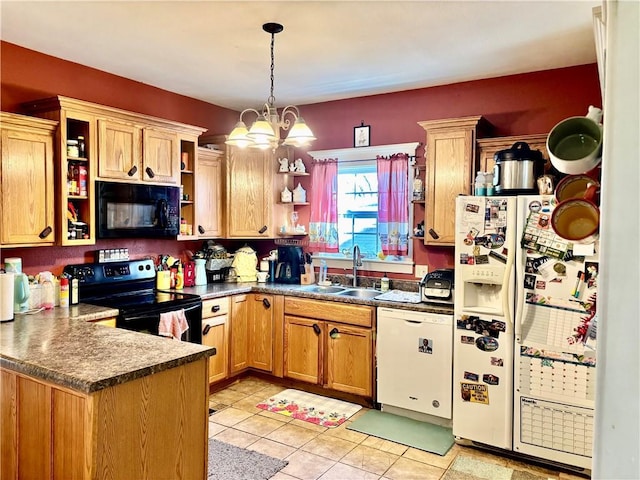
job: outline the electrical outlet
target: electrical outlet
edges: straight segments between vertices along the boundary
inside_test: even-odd
[[[420,278],[424,277],[424,275],[428,273],[428,265],[415,265],[415,276],[416,278]]]

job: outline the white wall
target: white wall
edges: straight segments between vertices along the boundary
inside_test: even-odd
[[[605,195],[601,203],[601,258],[598,305],[599,318],[596,416],[593,479],[640,479],[640,389],[640,202],[640,74],[640,3],[636,0],[611,0],[606,6],[607,52],[605,79],[606,90],[604,102],[604,149],[602,165],[602,189]]]

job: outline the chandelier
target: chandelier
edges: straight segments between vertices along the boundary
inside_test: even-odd
[[[234,145],[242,148],[248,146],[252,148],[265,149],[270,148],[275,151],[280,142],[280,129],[288,130],[289,134],[282,143],[289,146],[304,147],[316,138],[301,116],[297,107],[293,105],[285,106],[280,115],[275,105],[274,88],[274,44],[275,34],[282,32],[284,27],[277,23],[265,23],[262,27],[264,31],[271,34],[270,94],[261,111],[251,108],[243,110],[238,121],[225,143],[229,145]],[[249,112],[254,113],[257,118],[248,130],[242,116]],[[288,115],[292,116],[293,124],[289,118],[284,118]]]

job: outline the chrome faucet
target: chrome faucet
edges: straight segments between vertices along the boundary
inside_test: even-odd
[[[362,266],[361,256],[360,251],[359,245],[355,245],[353,251],[353,287],[357,287],[357,268],[361,266]]]

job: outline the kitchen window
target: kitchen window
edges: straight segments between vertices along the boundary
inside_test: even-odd
[[[378,218],[378,197],[377,156],[387,156],[405,152],[412,158],[418,143],[309,152],[313,158],[338,158],[337,207],[338,253],[317,253],[313,256],[317,263],[322,259],[326,261],[329,267],[351,270],[354,245],[358,245],[361,251],[363,265],[361,270],[390,273],[413,273],[413,241],[408,241],[408,254],[404,256],[388,255],[389,256],[378,255],[382,252]],[[413,210],[410,196],[411,192],[408,187],[407,192],[408,215],[411,231],[413,220]],[[409,168],[409,176],[413,169]]]
[[[366,258],[373,258],[381,251],[378,230],[377,214],[378,208],[378,185],[375,159],[370,161],[344,162],[338,162],[338,197],[337,201],[338,211],[338,229],[339,251],[346,256],[350,256],[355,245],[359,245],[362,255]]]

